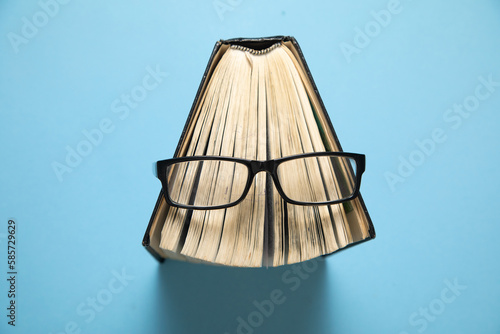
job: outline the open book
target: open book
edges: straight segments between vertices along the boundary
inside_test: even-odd
[[[237,39],[217,42],[175,154],[176,157],[232,157],[246,160],[241,163],[230,160],[181,161],[160,171],[169,181],[160,195],[143,242],[149,251],[159,259],[166,258],[244,267],[278,266],[307,260],[334,252],[353,244],[374,238],[375,232],[361,196],[340,204],[318,205],[299,205],[292,202],[325,202],[353,194],[357,175],[361,173],[359,162],[342,156],[301,158],[283,162],[275,168],[275,176],[264,172],[249,176],[256,165],[245,164],[247,160],[270,161],[311,152],[340,152],[341,148],[298,45],[294,38],[277,36],[263,39]],[[225,205],[232,202],[238,204],[213,210],[202,209],[207,206]],[[166,203],[178,202],[181,206],[170,205]]]

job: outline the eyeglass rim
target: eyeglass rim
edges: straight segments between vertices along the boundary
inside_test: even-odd
[[[240,203],[246,198],[256,174],[262,171],[269,173],[280,196],[288,203],[296,205],[309,206],[330,205],[337,204],[349,201],[359,196],[359,192],[362,175],[365,170],[365,154],[346,152],[311,152],[309,153],[298,154],[269,160],[253,160],[241,158],[222,156],[192,156],[178,157],[157,161],[153,168],[154,175],[162,182],[162,192],[167,203],[171,206],[185,209],[200,210],[212,210],[229,208]],[[214,206],[203,206],[187,205],[174,202],[171,198],[168,189],[168,184],[166,174],[167,168],[171,165],[175,163],[190,161],[200,161],[207,160],[230,161],[245,165],[248,169],[248,175],[247,182],[240,198],[233,202],[226,204]],[[284,162],[296,159],[311,157],[320,157],[322,156],[331,156],[346,157],[354,159],[356,163],[356,180],[354,189],[351,196],[337,200],[318,202],[304,202],[291,199],[286,195],[281,186],[277,172],[278,166]]]

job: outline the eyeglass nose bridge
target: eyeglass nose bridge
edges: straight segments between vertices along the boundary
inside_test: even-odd
[[[250,163],[251,170],[253,175],[255,175],[260,172],[264,171],[270,173],[271,175],[273,171],[275,166],[275,161],[273,160],[262,161],[256,160],[252,160]]]

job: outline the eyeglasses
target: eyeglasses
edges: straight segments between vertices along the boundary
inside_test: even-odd
[[[251,187],[255,175],[260,172],[266,172],[271,175],[278,192],[286,202],[297,205],[324,205],[341,203],[358,197],[361,177],[365,169],[365,156],[360,154],[341,152],[318,152],[290,156],[272,160],[262,161],[219,156],[194,156],[169,159],[156,162],[156,175],[162,183],[162,188],[165,199],[170,206],[188,209],[209,210],[227,208],[238,204],[245,199]]]

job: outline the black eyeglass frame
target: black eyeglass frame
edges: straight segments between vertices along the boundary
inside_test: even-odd
[[[309,153],[294,155],[276,159],[267,160],[263,161],[221,156],[196,156],[180,157],[157,161],[155,173],[157,178],[162,182],[162,192],[167,203],[171,206],[187,209],[202,210],[212,210],[228,208],[236,205],[242,202],[247,195],[251,187],[255,175],[260,172],[266,172],[270,174],[278,192],[283,199],[290,204],[308,206],[324,205],[339,204],[356,198],[359,194],[361,178],[365,170],[365,155],[361,154],[345,152],[315,152]],[[213,206],[204,206],[186,205],[174,202],[170,197],[168,190],[167,171],[169,166],[176,163],[207,160],[228,161],[242,164],[246,166],[249,170],[247,183],[241,197],[237,200],[228,204]],[[281,187],[277,171],[278,166],[284,162],[296,159],[312,157],[322,157],[322,156],[345,157],[355,160],[356,164],[356,180],[354,189],[351,196],[342,199],[322,202],[306,202],[296,201],[288,198]]]

